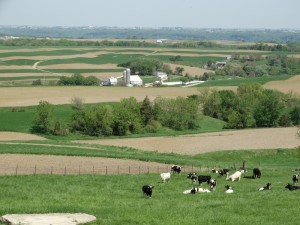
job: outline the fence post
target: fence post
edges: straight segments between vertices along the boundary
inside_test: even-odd
[[[141,169],[139,165],[139,176],[140,174],[140,169]]]
[[[118,164],[117,170],[118,176],[119,174],[119,166]]]
[[[107,175],[107,167],[106,165],[105,175]]]
[[[148,170],[148,175],[150,173],[149,169],[149,165],[147,168]]]
[[[93,176],[94,174],[94,165],[93,167]]]
[[[79,169],[78,173],[80,176],[81,172],[81,168],[79,164]]]
[[[16,167],[16,177],[18,174],[18,164]]]
[[[51,165],[51,176],[53,172],[53,167]]]
[[[131,167],[129,165],[129,174],[131,174]]]
[[[35,164],[34,177],[36,175],[37,167]]]
[[[64,174],[66,177],[66,175],[67,170],[65,166],[65,170]]]

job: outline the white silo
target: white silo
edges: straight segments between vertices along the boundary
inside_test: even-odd
[[[126,70],[124,70],[123,73],[123,79],[126,85]]]
[[[130,79],[131,73],[130,75],[130,70],[128,67],[126,70],[126,85],[129,86],[130,86]]]

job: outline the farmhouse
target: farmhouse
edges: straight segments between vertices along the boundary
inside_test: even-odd
[[[161,79],[166,78],[167,78],[168,75],[164,72],[162,72],[156,71],[155,73],[154,71],[154,76],[161,78]]]
[[[216,62],[215,64],[217,69],[222,69],[226,66],[226,62]]]

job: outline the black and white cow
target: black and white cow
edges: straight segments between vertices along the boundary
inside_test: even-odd
[[[297,185],[298,183],[299,175],[295,174],[294,174],[292,178],[293,182],[293,185]]]
[[[266,186],[260,188],[257,190],[262,191],[271,190],[271,183],[267,183]]]
[[[261,178],[261,170],[258,168],[254,168],[253,171],[253,176],[254,180],[256,178]]]
[[[189,173],[187,177],[187,178],[191,179],[194,184],[197,180],[198,178],[198,177],[196,173]]]
[[[193,183],[197,180],[198,180],[200,186],[201,185],[202,185],[203,182],[206,182],[208,185],[211,179],[211,176],[209,175],[198,175],[195,173],[189,173],[191,174],[187,174],[189,175],[186,177],[191,179]]]
[[[294,186],[288,183],[285,187],[286,188],[290,190],[290,191],[299,190],[300,190],[300,186]]]
[[[226,194],[231,193],[233,193],[234,192],[232,186],[226,185],[225,188],[225,192]]]
[[[152,195],[152,191],[154,187],[154,186],[149,185],[145,185],[142,187],[142,191],[144,195],[144,197],[151,197]]]
[[[211,171],[214,173],[216,173],[222,176],[226,175],[229,171],[229,169],[222,169],[218,170],[214,169]]]
[[[183,168],[183,167],[175,165],[173,165],[172,167],[171,165],[171,170],[173,173],[174,174],[175,173],[180,174]]]
[[[209,184],[209,186],[211,190],[215,190],[217,185],[217,181],[214,179],[210,179]]]

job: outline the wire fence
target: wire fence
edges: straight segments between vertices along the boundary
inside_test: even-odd
[[[105,175],[114,174],[147,174],[154,173],[171,172],[171,165],[167,165],[159,166],[109,166],[111,165],[105,166],[83,166],[79,165],[78,167],[71,166],[73,167],[61,166],[60,167],[54,166],[34,166],[32,167],[15,165],[17,166],[0,166],[0,176],[8,176],[15,175],[13,176],[24,175],[37,175],[41,174],[48,175],[70,175],[93,174]],[[182,172],[190,172],[207,171],[207,168],[190,166],[186,166],[182,168]]]

